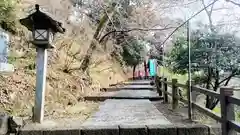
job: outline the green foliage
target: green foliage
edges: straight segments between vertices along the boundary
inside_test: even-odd
[[[16,17],[14,13],[16,4],[17,4],[17,0],[1,0],[0,3],[0,24],[2,28],[10,32],[14,33],[16,31],[14,30],[16,23],[15,25],[15,21]]]
[[[131,66],[135,66],[142,62],[144,60],[145,52],[145,46],[144,42],[138,41],[140,40],[133,39],[129,41],[124,43],[122,47],[123,49],[122,55],[123,59],[123,61],[127,64],[125,65]]]
[[[175,42],[174,40],[174,44],[173,48],[169,54],[168,53],[166,63],[169,67],[170,69],[173,73],[183,74],[187,73],[188,56],[188,52],[187,43],[185,37],[178,37]]]
[[[240,61],[240,47],[239,49],[240,43],[240,39],[230,34],[211,33],[199,30],[192,33],[191,48],[191,62],[192,60],[193,71],[206,71],[208,67],[219,71],[227,72],[231,72],[234,70],[239,70],[239,66],[238,64]],[[172,51],[168,54],[168,58],[167,62],[169,66],[170,65],[173,72],[183,74],[187,73],[188,69],[188,49],[187,42],[185,37],[178,37],[174,42],[174,46]],[[215,54],[214,50],[216,46],[216,48],[217,52]]]
[[[1,14],[0,18],[1,20],[6,19],[11,16],[11,13],[13,9],[15,4],[15,0],[1,0],[0,3],[0,8]]]
[[[186,83],[188,79],[188,77],[185,73],[185,75],[173,73],[174,72],[169,71],[169,69],[162,66],[158,67],[159,71],[158,71],[161,77],[162,76],[167,77],[168,80],[172,80],[174,77],[174,79],[178,79],[178,82],[182,84],[186,84]]]
[[[194,76],[193,74],[192,80],[194,80],[194,83],[197,84],[203,84],[207,82],[207,76],[203,74],[195,74]]]
[[[191,43],[190,53],[192,68],[191,72],[193,72],[193,79],[199,84],[208,89],[211,89],[216,92],[221,85],[227,86],[232,77],[239,75],[240,67],[238,63],[240,62],[240,39],[234,35],[226,33],[210,32],[203,30],[197,30],[191,33],[191,39],[190,43]],[[188,60],[189,50],[186,38],[180,36],[173,42],[174,44],[172,51],[168,55],[167,64],[173,73],[185,74],[188,72],[188,65],[189,61]],[[206,101],[206,107],[213,110],[219,101],[220,100],[207,96]],[[196,73],[200,73],[197,76]]]
[[[12,56],[9,56],[8,59],[8,63],[13,64],[15,63],[17,58]]]
[[[237,121],[240,121],[240,112],[237,112],[236,116],[237,114],[236,118],[237,116]]]

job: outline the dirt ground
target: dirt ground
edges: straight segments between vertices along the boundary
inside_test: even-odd
[[[211,124],[218,124],[215,120],[203,114],[196,110],[193,111],[193,121],[189,121],[188,118],[188,110],[187,105],[185,105],[182,103],[180,103],[178,109],[177,109],[173,111],[172,109],[172,105],[169,103],[167,104],[162,101],[155,101],[153,102],[152,102],[157,108],[160,112],[162,112],[165,117],[169,119],[172,123],[185,123],[187,124],[192,123],[192,124],[196,123]]]

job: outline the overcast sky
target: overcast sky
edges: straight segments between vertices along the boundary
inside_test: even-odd
[[[228,24],[223,26],[224,30],[225,31],[234,30],[238,30],[240,31],[239,27],[240,21],[240,7],[233,4],[224,0],[218,0],[214,5],[214,11],[213,9],[212,19],[214,24],[217,25]],[[197,1],[199,2],[193,2],[194,0],[188,1],[190,0],[184,0],[183,4],[184,5],[179,7],[169,9],[172,11],[169,11],[164,15],[167,16],[171,16],[171,18],[180,18],[184,20],[187,18],[188,18],[203,8],[203,6],[200,0]],[[205,11],[204,11],[198,15],[193,19],[192,18],[191,23],[193,25],[197,23],[195,22],[201,22],[207,24],[208,24],[208,16],[207,16]],[[205,4],[207,5],[209,3],[213,1],[214,0],[205,0]],[[240,0],[234,0],[239,3],[240,3]],[[188,3],[192,3],[191,4],[187,4]],[[184,6],[186,4],[188,5],[186,6]]]

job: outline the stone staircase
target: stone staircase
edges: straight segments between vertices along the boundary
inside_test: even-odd
[[[111,88],[106,88],[104,93],[103,91],[101,95],[91,96],[85,97],[85,100],[104,101],[99,105],[99,110],[95,113],[83,123],[79,124],[75,123],[75,125],[70,128],[61,128],[48,130],[38,129],[34,129],[34,127],[26,127],[20,130],[19,135],[219,135],[219,132],[215,133],[213,132],[216,130],[209,126],[201,124],[195,123],[174,123],[170,120],[165,117],[162,112],[155,107],[151,100],[162,100],[162,97],[159,97],[155,87],[150,85],[150,80],[132,80],[127,82],[122,83],[119,87],[116,85]],[[112,89],[109,91],[107,90]]]

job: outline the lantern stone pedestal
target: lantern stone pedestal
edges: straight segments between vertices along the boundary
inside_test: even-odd
[[[36,76],[36,85],[35,102],[33,118],[34,122],[42,123],[44,116],[44,111],[45,93],[46,82],[47,66],[47,61],[48,56],[47,53],[47,49],[51,49],[54,48],[51,44],[53,37],[53,35],[50,29],[48,30],[39,29],[35,29],[33,32],[33,39],[32,43],[35,45],[37,53],[36,62],[36,71],[37,69]]]

